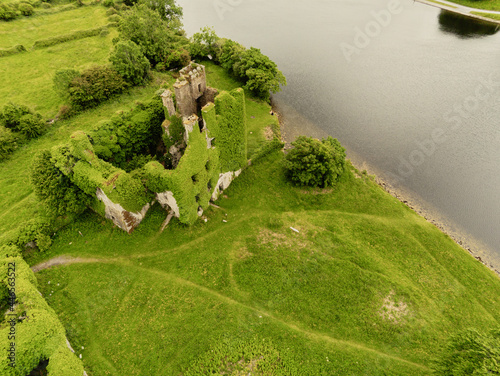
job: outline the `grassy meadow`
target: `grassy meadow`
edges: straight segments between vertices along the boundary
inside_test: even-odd
[[[40,49],[30,50],[35,41],[55,36],[65,35],[73,31],[95,28],[107,24],[106,8],[99,6],[86,6],[59,13],[23,18],[9,22],[0,22],[0,48],[7,48],[20,44],[26,47],[26,52],[0,58],[0,80],[2,84],[0,88],[0,105],[10,101],[25,104],[40,112],[44,117],[51,118],[57,114],[59,107],[65,103],[52,88],[53,76],[58,69],[70,68],[79,70],[83,70],[95,64],[107,64],[109,54],[112,47],[112,39],[117,36],[116,28],[110,28],[110,33],[105,36],[98,36],[75,40]]]
[[[500,279],[427,221],[378,187],[371,178],[350,167],[333,189],[321,190],[293,187],[286,181],[282,170],[283,152],[276,151],[252,163],[195,226],[186,227],[174,219],[163,232],[159,232],[166,215],[156,204],[131,236],[89,211],[55,233],[52,246],[46,253],[32,252],[24,255],[31,266],[63,255],[78,258],[75,263],[38,271],[39,289],[64,325],[73,348],[81,356],[89,376],[116,375],[164,375],[185,376],[215,374],[238,375],[431,375],[432,362],[452,335],[466,328],[491,328],[500,326]],[[0,163],[0,242],[24,221],[43,212],[29,184],[29,168],[36,152],[65,142],[75,130],[89,131],[95,124],[152,96],[163,81],[173,82],[172,73],[155,73],[153,83],[145,87],[136,87],[94,109],[55,123],[47,133],[19,149],[7,160]],[[0,57],[1,71],[0,105],[10,100],[30,105],[47,116],[53,116],[62,103],[51,88],[53,72],[62,67],[80,68],[106,62],[114,31],[109,36],[88,38],[7,57]],[[106,23],[103,6],[88,6],[73,10],[0,24],[0,31],[9,35],[9,25],[22,31],[9,36],[12,43],[31,44],[38,36],[37,30],[24,30],[23,26],[36,21],[45,37],[71,31],[71,22],[57,22],[58,17],[69,20],[73,11],[81,17],[73,25],[75,29],[96,27]],[[278,124],[268,105],[247,95],[246,103],[250,159]],[[208,84],[223,91],[241,85],[214,64],[206,61]]]

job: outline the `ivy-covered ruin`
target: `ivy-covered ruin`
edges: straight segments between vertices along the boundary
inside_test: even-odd
[[[173,86],[173,90],[163,90],[148,102],[139,105],[130,112],[117,114],[111,120],[100,123],[92,132],[86,133],[79,131],[72,134],[69,144],[53,148],[50,152],[50,162],[60,175],[69,180],[79,194],[83,193],[91,208],[112,221],[124,231],[130,232],[140,224],[150,207],[156,202],[185,224],[192,224],[232,181],[247,163],[247,152],[245,98],[243,88],[220,93],[206,86],[205,66],[192,63],[180,71],[181,76]]]

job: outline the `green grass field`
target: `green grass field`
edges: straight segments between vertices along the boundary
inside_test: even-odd
[[[63,255],[78,257],[80,262],[38,271],[39,288],[64,325],[72,346],[82,357],[88,376],[115,375],[203,375],[210,374],[244,375],[430,375],[432,362],[451,335],[470,327],[481,329],[500,327],[500,279],[434,227],[376,185],[369,177],[350,169],[332,190],[316,190],[293,187],[286,182],[281,166],[284,154],[278,150],[249,166],[214,206],[204,213],[205,219],[188,228],[174,219],[163,233],[159,230],[167,214],[156,205],[130,236],[90,211],[55,233],[53,246],[46,252],[25,254],[30,266]],[[154,81],[146,87],[139,87],[70,119],[56,122],[47,134],[23,146],[0,165],[0,242],[23,222],[42,212],[29,184],[29,168],[36,152],[65,142],[75,130],[87,131],[100,121],[151,96],[163,81],[174,81],[170,74],[155,73]],[[112,36],[88,38],[0,59],[10,72],[1,72],[0,105],[7,99],[31,105],[51,117],[61,104],[51,87],[51,76],[58,67],[82,67],[107,61]],[[246,102],[250,158],[277,123],[267,104],[248,96]],[[206,61],[208,84],[223,91],[240,85],[218,67]],[[103,7],[80,7],[83,18],[103,11]],[[57,17],[46,15],[35,18],[41,22],[48,17],[57,35]],[[27,32],[20,39],[27,41],[36,33]],[[9,24],[17,27],[28,20],[17,20]],[[57,13],[66,18],[73,11]]]
[[[4,57],[0,57],[0,80],[2,84],[0,88],[0,106],[10,101],[28,105],[48,118],[54,117],[63,102],[52,88],[53,76],[58,69],[70,68],[82,70],[96,64],[107,64],[112,45],[111,41],[117,34],[116,29],[112,28],[107,36],[103,37],[98,36],[71,41],[45,48],[30,50],[35,40],[67,34],[72,31],[93,28],[108,24],[104,6],[87,6],[64,12],[28,18],[23,18],[10,22],[0,22],[0,48],[7,48],[20,43],[27,48],[27,52]]]

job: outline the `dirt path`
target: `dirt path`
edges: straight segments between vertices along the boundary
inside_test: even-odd
[[[48,268],[55,266],[66,265],[78,263],[93,263],[106,262],[108,261],[103,259],[89,258],[85,258],[75,257],[64,255],[62,255],[36,265],[31,267],[31,270],[35,273]]]

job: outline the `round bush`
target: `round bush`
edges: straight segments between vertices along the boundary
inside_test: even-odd
[[[292,143],[293,147],[288,153],[284,162],[285,174],[290,181],[295,184],[322,188],[332,186],[344,170],[345,164],[345,150],[340,144],[337,139],[330,137],[321,141],[305,136],[300,136]]]
[[[14,7],[9,4],[0,4],[0,20],[4,20],[6,21],[14,19],[18,16],[18,12],[17,11]]]
[[[73,79],[69,86],[69,96],[71,104],[78,108],[84,109],[94,107],[113,96],[123,91],[127,87],[126,83],[118,73],[112,68],[105,66],[95,66],[83,72],[80,76]]]
[[[21,3],[18,5],[18,9],[23,16],[30,16],[34,14],[34,7],[27,3]]]
[[[29,138],[35,138],[41,135],[45,132],[46,128],[45,123],[40,114],[31,114],[31,113],[22,116],[19,121],[19,124],[17,128],[21,133]]]

